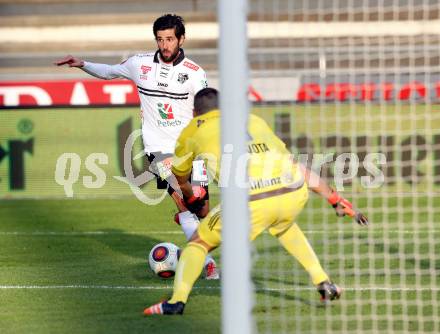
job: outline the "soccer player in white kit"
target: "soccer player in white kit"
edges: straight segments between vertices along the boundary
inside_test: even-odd
[[[55,62],[57,66],[66,65],[79,68],[91,75],[103,79],[125,78],[134,82],[137,88],[141,104],[142,128],[143,143],[145,152],[150,162],[150,170],[157,178],[158,189],[167,189],[179,209],[176,220],[180,225],[188,240],[197,228],[198,224],[198,218],[195,213],[201,218],[209,212],[208,203],[209,195],[206,187],[200,191],[204,194],[196,198],[182,199],[167,182],[166,178],[170,175],[170,163],[174,150],[177,138],[193,117],[193,103],[195,94],[200,90],[207,87],[206,73],[200,66],[185,56],[182,46],[185,40],[185,28],[183,19],[178,15],[167,14],[158,18],[153,25],[153,31],[158,47],[156,52],[137,54],[116,65],[93,63],[69,55]],[[205,267],[206,279],[218,279],[218,274],[215,262],[208,254]]]

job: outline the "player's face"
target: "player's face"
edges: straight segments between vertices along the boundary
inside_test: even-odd
[[[174,28],[163,30],[157,31],[156,41],[159,51],[161,57],[164,62],[172,62],[177,56],[179,52],[179,48],[182,46],[184,39],[184,35],[179,39],[176,37]]]

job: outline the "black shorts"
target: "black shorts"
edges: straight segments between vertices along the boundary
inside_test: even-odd
[[[176,191],[169,184],[167,180],[162,178],[160,175],[158,168],[156,164],[157,162],[161,162],[168,158],[172,158],[173,154],[168,153],[156,152],[152,152],[146,155],[149,161],[149,165],[148,170],[156,176],[157,189],[167,189],[170,196]],[[206,198],[208,201],[209,197],[208,185],[204,185],[206,192]]]

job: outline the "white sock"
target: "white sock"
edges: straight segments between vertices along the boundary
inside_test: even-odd
[[[179,222],[182,229],[186,237],[187,241],[189,241],[195,231],[197,230],[199,223],[197,216],[189,211],[185,211],[178,214],[179,218]],[[212,257],[209,253],[206,257],[204,265],[205,267],[209,262],[214,261]]]
[[[179,218],[179,222],[187,240],[189,241],[195,231],[197,230],[199,222],[197,216],[189,211],[185,211],[178,214]]]

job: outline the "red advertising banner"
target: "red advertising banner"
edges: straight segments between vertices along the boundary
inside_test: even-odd
[[[393,101],[398,100],[402,101],[415,99],[416,100],[423,100],[427,98],[434,97],[437,101],[440,97],[440,82],[436,82],[434,85],[428,84],[418,81],[412,81],[397,85],[391,82],[375,83],[372,82],[355,84],[343,82],[341,83],[330,83],[326,85],[321,85],[318,83],[306,83],[301,85],[296,95],[297,97],[296,101],[301,102],[310,102],[322,100],[326,101],[346,101],[350,100],[363,101],[372,101],[376,100],[387,101]]]
[[[95,105],[116,105],[139,104],[136,86],[131,81],[125,80],[114,80],[110,81],[100,80],[65,80],[61,81],[43,81],[21,82],[0,82],[0,107],[30,106],[49,106],[70,105],[74,106]]]
[[[258,102],[280,101],[301,102],[332,102],[337,101],[341,102],[348,101],[402,101],[413,100],[422,102],[428,99],[438,101],[440,97],[440,81],[429,83],[418,81],[410,81],[397,84],[390,82],[362,82],[358,83],[338,82],[329,82],[324,84],[315,82],[303,82],[298,78],[254,78],[249,89],[249,99]],[[91,79],[84,80],[0,82],[0,108],[46,106],[82,106],[127,105],[139,105],[139,100],[136,86],[129,80],[111,80],[111,81]],[[212,84],[215,88],[217,80],[212,80]]]

